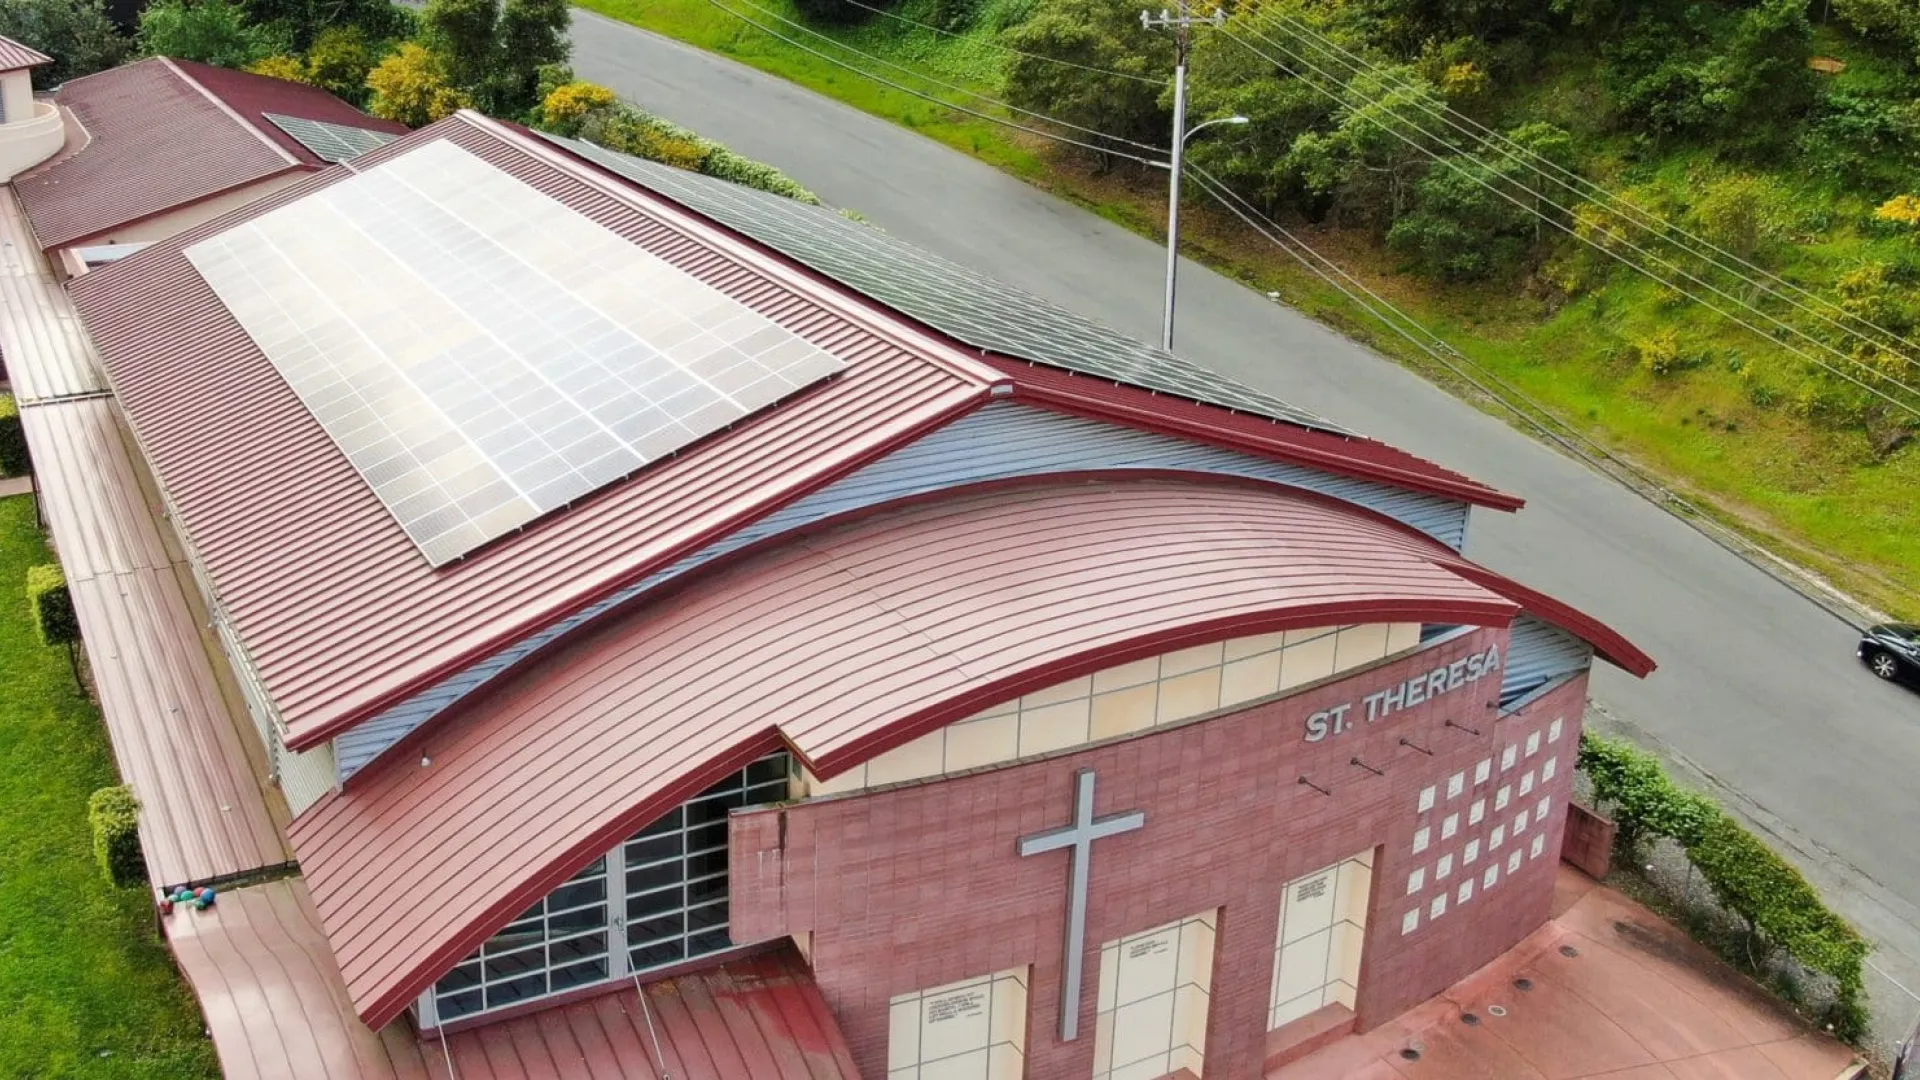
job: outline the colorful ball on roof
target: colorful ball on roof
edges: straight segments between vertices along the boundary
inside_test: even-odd
[[[174,908],[175,901],[170,897],[162,897],[159,902],[159,910],[162,916],[166,916],[171,914]]]
[[[216,891],[211,887],[206,887],[201,890],[198,900],[199,907],[203,909],[214,904],[216,897]]]

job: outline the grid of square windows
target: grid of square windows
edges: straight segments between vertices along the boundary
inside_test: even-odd
[[[574,876],[496,934],[437,982],[430,993],[433,1021],[439,1024],[675,964],[733,948],[728,925],[727,816],[732,810],[786,799],[790,790],[791,758],[784,751],[759,759],[687,801]]]

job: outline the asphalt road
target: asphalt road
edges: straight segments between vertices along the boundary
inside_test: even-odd
[[[1920,991],[1920,695],[1876,681],[1854,659],[1854,632],[1818,607],[1628,490],[1549,450],[1327,327],[1189,262],[1182,267],[1177,351],[1299,405],[1523,496],[1530,504],[1516,515],[1477,511],[1467,549],[1472,556],[1605,619],[1655,656],[1662,668],[1644,683],[1599,664],[1591,689],[1602,710],[1704,773],[1731,804],[1790,844],[1836,902],[1883,946],[1878,966]],[[792,175],[832,204],[855,209],[895,235],[1149,340],[1158,340],[1164,249],[928,139],[742,65],[576,10],[573,62],[578,75]]]

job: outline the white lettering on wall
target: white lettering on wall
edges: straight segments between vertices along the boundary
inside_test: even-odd
[[[1315,742],[1351,729],[1362,714],[1366,723],[1373,723],[1403,709],[1433,700],[1499,672],[1502,663],[1498,645],[1491,645],[1483,652],[1460,659],[1363,696],[1356,702],[1350,702],[1312,713],[1305,721],[1305,740]],[[1365,707],[1356,712],[1356,705]]]

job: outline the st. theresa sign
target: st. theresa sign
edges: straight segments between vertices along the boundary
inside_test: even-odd
[[[1311,713],[1305,721],[1305,741],[1314,742],[1346,732],[1364,717],[1365,723],[1372,723],[1402,709],[1436,699],[1500,672],[1502,661],[1498,645],[1490,645],[1486,650],[1415,675],[1341,705]]]

